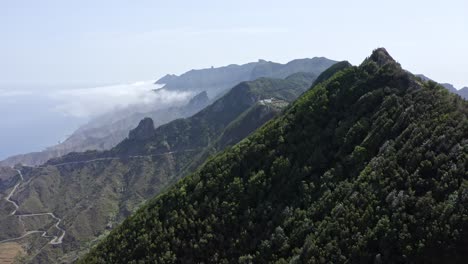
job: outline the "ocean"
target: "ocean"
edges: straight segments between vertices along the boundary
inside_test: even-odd
[[[162,89],[163,85],[155,85],[153,80],[128,83],[105,85],[10,85],[0,84],[0,160],[13,155],[39,151],[63,141],[77,129],[95,118],[120,109],[134,109],[133,111],[143,111],[147,108],[154,109],[171,105],[186,101],[191,96],[190,92],[167,91]],[[128,106],[138,106],[138,108],[132,108]]]
[[[0,85],[0,160],[12,155],[44,150],[48,146],[54,145],[63,140],[81,125],[88,121],[90,117],[84,116],[76,116],[65,114],[57,108],[63,103],[59,98],[55,97],[53,94],[61,88],[53,86],[39,86],[29,87],[21,85]]]

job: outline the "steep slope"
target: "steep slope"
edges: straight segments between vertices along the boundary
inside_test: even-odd
[[[343,62],[339,62],[330,67],[326,70],[320,74],[316,80],[315,80],[313,85],[315,85],[324,81],[330,78],[336,73],[352,66],[348,61],[341,61]]]
[[[261,100],[256,104],[240,115],[224,129],[222,134],[212,146],[219,150],[227,146],[233,145],[249,135],[253,131],[255,131],[258,127],[274,117],[282,111],[288,104],[286,101],[270,98],[272,99],[265,99]]]
[[[118,227],[101,243],[82,259],[81,263],[272,263],[463,263],[468,256],[468,177],[467,173],[468,139],[468,103],[437,85],[423,82],[401,68],[384,49],[378,49],[358,67],[350,67],[333,75],[331,79],[318,84],[296,101],[284,114],[232,148],[211,159],[196,172],[186,177],[168,191],[152,200]]]
[[[277,114],[291,101],[295,99],[309,87],[315,78],[309,74],[298,74],[285,80],[264,78],[254,81],[239,84],[223,97],[190,118],[176,120],[155,129],[152,119],[144,118],[137,127],[129,133],[128,138],[109,151],[90,151],[82,153],[71,153],[60,158],[50,160],[43,166],[32,168],[22,167],[24,178],[12,197],[19,206],[16,214],[7,217],[8,223],[19,223],[19,215],[41,212],[41,219],[28,217],[29,224],[13,234],[9,233],[6,238],[18,237],[32,230],[47,230],[47,236],[63,236],[63,243],[50,245],[51,238],[46,239],[37,235],[28,236],[21,242],[29,245],[28,255],[34,263],[69,262],[102,237],[116,224],[120,222],[137,208],[147,199],[159,193],[182,176],[189,165],[195,162],[202,163],[208,156],[202,155],[208,148],[215,152],[237,142]],[[56,218],[60,220],[59,229],[52,226],[58,222],[51,217],[43,217],[43,213],[53,213]],[[11,212],[14,208],[2,200],[7,212]],[[5,226],[3,220],[0,224],[0,234]],[[222,145],[213,145],[222,139]],[[223,132],[229,127],[228,133]],[[20,221],[25,221],[23,216]]]

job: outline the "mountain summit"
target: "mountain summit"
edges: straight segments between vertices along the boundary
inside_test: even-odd
[[[382,66],[389,63],[396,63],[396,62],[390,55],[385,48],[379,48],[375,50],[374,50],[371,56],[370,55],[370,60],[371,60],[377,63],[377,65]]]
[[[468,103],[435,83],[425,82],[400,68],[384,49],[378,49],[360,66],[337,69],[331,77],[318,83],[305,93],[282,114],[233,147],[210,159],[199,169],[179,182],[162,195],[157,196],[125,221],[87,255],[81,259],[80,263],[326,263],[464,263],[468,257],[468,179],[467,172],[468,134]]]

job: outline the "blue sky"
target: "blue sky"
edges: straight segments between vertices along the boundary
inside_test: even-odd
[[[132,1],[85,1],[17,0],[0,2],[0,84],[24,84],[85,85],[119,83],[153,79],[168,73],[181,73],[191,69],[254,61],[260,58],[280,62],[284,62],[297,58],[323,56],[338,60],[348,60],[354,64],[360,63],[374,48],[384,46],[407,69],[415,73],[422,73],[438,81],[453,83],[458,89],[468,84],[468,0],[427,1],[361,1],[293,1],[241,1],[148,1],[144,0]]]

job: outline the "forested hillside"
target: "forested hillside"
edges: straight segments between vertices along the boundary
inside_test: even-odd
[[[11,177],[1,183],[5,196],[12,192],[11,198],[18,206],[17,213],[11,215],[15,203],[0,199],[0,241],[11,239],[20,242],[28,248],[26,260],[33,263],[59,263],[72,261],[82,252],[105,236],[110,230],[133,212],[146,200],[158,194],[204,161],[210,155],[238,142],[269,120],[280,113],[287,105],[310,87],[316,76],[309,73],[300,73],[285,79],[274,79],[264,78],[239,84],[223,97],[190,118],[176,120],[156,128],[150,118],[143,119],[138,126],[130,132],[128,138],[109,151],[90,151],[82,153],[72,153],[60,158],[54,159],[39,167],[18,167],[23,176],[19,178],[18,172],[10,170]],[[49,244],[52,235],[59,236],[63,235],[63,243]],[[45,237],[41,236],[39,230],[45,230]],[[59,229],[54,226],[59,219]],[[53,213],[56,219],[45,213]],[[39,231],[28,235],[29,231]]]
[[[464,263],[468,257],[468,177],[467,173],[468,143],[468,104],[435,83],[422,81],[406,71],[383,49],[378,49],[358,67],[348,67],[317,84],[297,100],[285,113],[233,147],[212,158],[194,173],[186,177],[166,192],[153,199],[116,229],[87,255],[79,263],[406,263]]]

